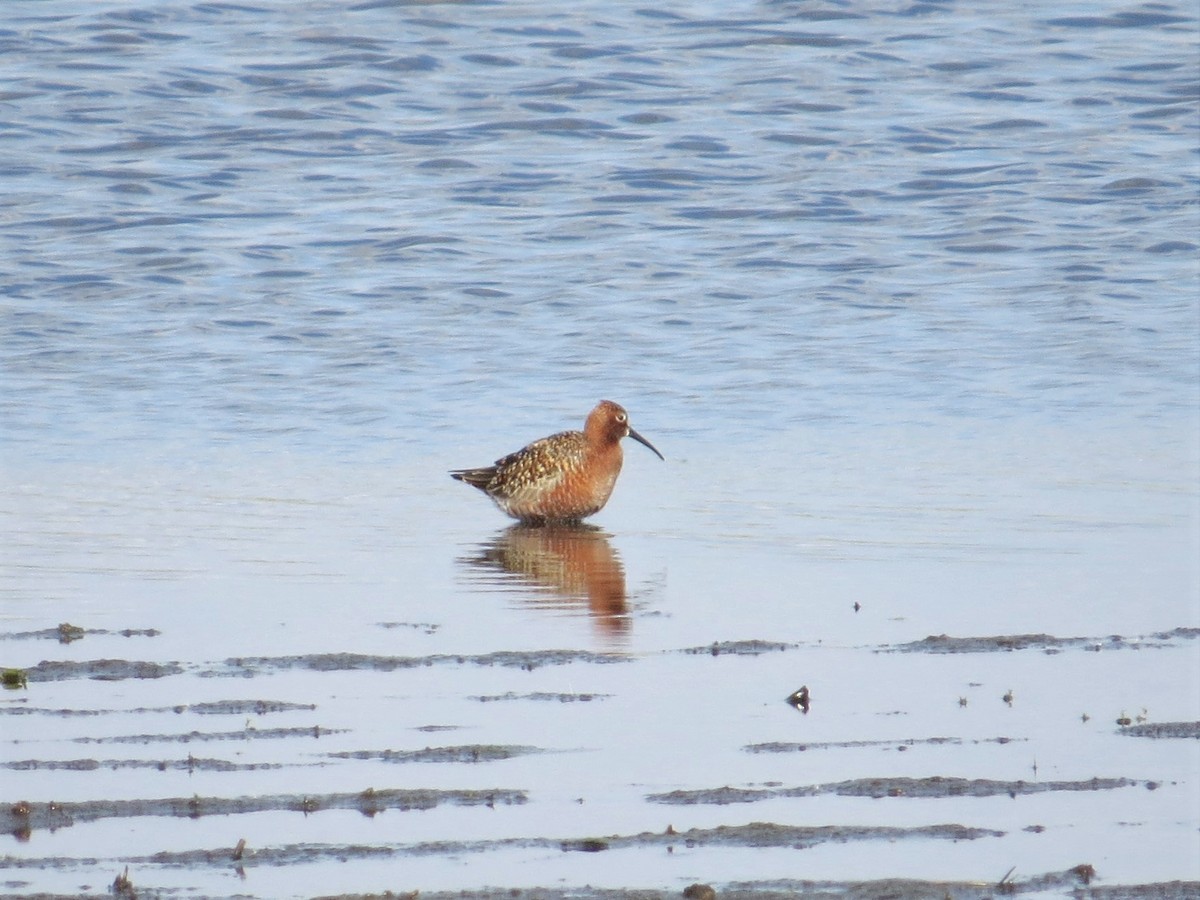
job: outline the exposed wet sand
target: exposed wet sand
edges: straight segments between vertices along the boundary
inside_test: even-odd
[[[0,716],[11,725],[23,720],[112,721],[104,734],[74,733],[54,758],[37,755],[38,740],[17,739],[2,768],[11,773],[115,773],[123,770],[231,777],[281,770],[300,772],[356,763],[411,771],[414,766],[491,768],[506,761],[563,753],[562,745],[437,742],[411,749],[354,745],[354,729],[321,724],[326,702],[273,699],[264,696],[279,673],[308,672],[328,677],[352,671],[380,677],[402,671],[500,669],[531,673],[552,668],[638,666],[639,657],[615,651],[549,650],[457,654],[395,655],[334,652],[158,661],[136,658],[48,659],[21,670],[3,697]],[[133,848],[104,857],[0,855],[10,889],[29,884],[22,872],[112,871],[116,880],[109,893],[137,897],[144,884],[160,897],[179,892],[157,881],[154,872],[192,872],[202,884],[205,871],[232,871],[254,883],[251,871],[370,860],[479,859],[498,854],[690,853],[703,855],[718,849],[797,851],[828,845],[885,846],[997,841],[1009,829],[944,821],[913,826],[784,823],[758,817],[744,823],[576,836],[548,833],[466,839],[250,844],[244,842],[141,853]],[[366,819],[449,807],[489,809],[537,804],[537,790],[497,768],[493,786],[485,788],[365,788],[356,791],[243,793],[154,796],[148,785],[144,796],[74,799],[66,782],[57,800],[29,800],[10,792],[20,782],[6,777],[9,793],[0,809],[0,831],[27,845],[39,835],[106,822],[167,819],[227,821],[262,813],[319,817],[349,810]],[[712,786],[641,793],[649,808],[735,807],[823,796],[901,802],[1158,791],[1163,783],[1131,774],[1080,779],[896,775],[804,783]],[[894,879],[839,881],[766,880],[694,886],[691,896],[766,898],[794,896],[870,898],[973,897],[1066,892],[1081,898],[1191,897],[1200,892],[1200,882],[1093,886],[1099,869],[1082,859],[1068,871],[1000,877],[992,884]],[[857,652],[928,656],[998,653],[1072,654],[1162,652],[1195,645],[1200,629],[1182,627],[1146,635],[1061,638],[1045,634],[968,637],[932,636],[918,641],[861,647]],[[61,682],[177,681],[183,689],[195,679],[216,679],[229,685],[262,684],[249,696],[183,702],[131,707],[50,707],[37,704],[44,686]],[[915,753],[921,750],[1007,748],[1028,741],[1016,733],[987,736],[941,735],[882,740],[770,741],[739,745],[746,758],[863,752]],[[508,691],[463,696],[480,709],[547,704],[553,709],[601,709],[617,695],[603,691]],[[420,897],[653,898],[681,895],[656,889],[531,886],[523,890],[421,891]],[[728,640],[658,652],[658,659],[755,659],[811,651],[810,644],[756,640]],[[2,642],[154,638],[158,628],[90,629],[64,622],[58,628],[0,634]],[[1122,720],[1112,722],[1112,733],[1152,741],[1190,741],[1200,737],[1200,723]],[[131,727],[141,720],[245,718],[244,727],[142,732]],[[461,731],[464,723],[420,727],[427,739]],[[437,626],[392,622],[384,627],[434,634]],[[312,723],[274,727],[265,724],[272,717],[300,717]],[[267,748],[261,760],[241,759],[251,745]],[[60,753],[65,745],[85,752],[67,758]],[[340,749],[322,749],[331,738],[343,741]],[[1036,823],[1023,829],[1035,835],[1046,829]],[[107,755],[88,755],[91,746],[105,748]],[[6,726],[5,734],[36,735]]]
[[[757,883],[740,881],[719,885],[719,891],[710,884],[694,883],[680,892],[645,889],[562,888],[542,887],[523,889],[481,889],[468,892],[426,891],[415,890],[365,894],[320,894],[314,900],[516,900],[678,900],[783,900],[798,897],[820,900],[842,898],[853,900],[923,900],[927,898],[950,898],[954,900],[990,900],[996,896],[1047,895],[1069,896],[1086,900],[1194,900],[1195,884],[1175,882],[1150,885],[1107,887],[1090,884],[1095,872],[1086,863],[1060,873],[1049,873],[1025,879],[1005,878],[995,883],[941,882],[894,879],[860,882],[781,880]],[[124,873],[117,876],[111,890],[95,894],[37,894],[38,900],[58,900],[140,896],[135,884]],[[0,895],[1,900],[32,895]]]

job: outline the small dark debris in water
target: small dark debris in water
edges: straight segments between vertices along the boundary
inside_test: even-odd
[[[858,601],[854,601],[853,608],[856,613],[860,611],[862,607]]]
[[[1025,832],[1038,834],[1042,833],[1046,830],[1044,825],[1030,825],[1021,830],[1025,831]]]
[[[803,686],[786,698],[786,702],[794,708],[801,710],[804,714],[808,714],[810,710],[810,693],[807,686]]]
[[[86,633],[83,628],[67,623],[60,623],[57,628],[59,643],[68,644],[76,640],[82,639]]]
[[[1164,738],[1181,738],[1200,739],[1200,722],[1172,722],[1131,724],[1127,717],[1123,716],[1118,722],[1122,727],[1119,733],[1124,735],[1159,739]]]
[[[999,881],[996,887],[998,892],[1002,894],[1011,894],[1015,892],[1015,886],[1009,880],[1017,867],[1013,866],[1008,871]]]
[[[1096,869],[1090,864],[1079,864],[1068,871],[1077,878],[1085,885],[1089,885],[1096,875]]]
[[[1085,724],[1090,720],[1090,715],[1085,712],[1081,714],[1081,722]]]
[[[608,843],[602,840],[596,839],[580,839],[582,840],[563,841],[561,847],[564,852],[587,852],[591,853],[600,852],[610,849]]]
[[[376,626],[386,629],[394,629],[403,628],[422,631],[429,636],[433,634],[442,626],[432,623],[389,622],[379,622]]]
[[[17,841],[23,843],[29,841],[32,835],[32,828],[29,820],[33,810],[31,804],[27,801],[22,800],[12,806],[10,810],[11,815],[9,832],[15,837]]]
[[[24,670],[17,668],[5,668],[0,675],[0,683],[6,689],[14,690],[28,687],[28,676]]]
[[[958,703],[959,707],[967,707],[968,701],[965,696],[960,696],[958,699]]]
[[[375,792],[373,788],[367,788],[360,796],[360,802],[358,808],[359,812],[368,818],[372,818],[381,811],[381,807],[375,802]]]
[[[686,887],[681,895],[688,900],[717,900],[717,893],[710,885],[698,883],[695,883]]]
[[[118,897],[135,898],[136,894],[132,882],[129,877],[129,873],[128,866],[126,866],[123,873],[118,875],[114,880],[112,887],[112,893]]]
[[[1010,689],[1003,695],[1002,699],[1010,708],[1013,704],[1014,696],[1013,691]]]
[[[1121,714],[1117,719],[1115,723],[1124,728],[1132,724],[1132,720],[1123,710]]]

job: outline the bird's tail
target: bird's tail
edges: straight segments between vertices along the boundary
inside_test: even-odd
[[[490,467],[450,471],[451,478],[462,481],[481,490],[485,490],[496,474],[496,467]]]

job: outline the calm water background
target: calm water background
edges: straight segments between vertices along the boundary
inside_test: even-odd
[[[462,730],[446,743],[509,742],[565,752],[479,767],[350,764],[239,775],[0,772],[0,801],[346,791],[414,783],[526,787],[535,798],[519,810],[253,816],[249,822],[148,820],[80,825],[0,849],[0,857],[69,861],[22,871],[15,890],[107,885],[129,854],[235,844],[608,834],[769,820],[810,824],[959,822],[1006,831],[1001,840],[877,847],[776,850],[598,855],[509,850],[480,858],[404,860],[413,881],[397,885],[394,863],[304,865],[260,880],[134,865],[136,880],[211,894],[551,883],[645,885],[782,877],[999,878],[1011,864],[1030,875],[1090,861],[1113,882],[1199,878],[1196,741],[1149,742],[1113,734],[1121,712],[1172,722],[1200,720],[1197,642],[1142,653],[880,654],[875,650],[932,635],[1134,636],[1200,624],[1200,43],[1192,4],[1009,3],[981,13],[947,4],[690,3],[666,11],[626,4],[39,2],[0,10],[0,444],[4,630],[158,628],[156,639],[93,636],[70,646],[5,640],[3,665],[119,657],[184,663],[174,680],[37,683],[11,703],[118,711],[87,720],[6,716],[4,759],[108,757],[71,741],[98,730],[149,734],[201,726],[131,710],[244,695],[318,704],[297,723],[348,728],[347,749],[430,745],[432,723]],[[599,549],[617,562],[626,605],[617,617],[495,561],[514,546],[498,513],[444,470],[486,462],[548,432],[576,426],[601,396],[619,401],[668,462],[631,443]],[[791,799],[744,807],[665,808],[645,801],[653,791],[910,774],[1024,779],[1151,778],[1170,788],[994,801]],[[548,667],[535,673],[435,668],[421,674],[279,672],[248,683],[203,675],[228,657],[335,652],[411,655],[570,647],[630,654],[632,665]],[[1006,750],[843,751],[783,759],[741,751],[754,741],[899,739],[1013,737]],[[737,638],[799,642],[807,649],[717,662],[675,651]],[[604,703],[503,706],[471,697],[542,690],[607,693]],[[805,718],[778,701],[805,682],[818,702]],[[270,750],[274,761],[310,760],[308,746]]]

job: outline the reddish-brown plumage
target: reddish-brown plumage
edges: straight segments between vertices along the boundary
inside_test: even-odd
[[[530,523],[578,521],[601,510],[611,494],[623,462],[620,440],[628,436],[645,445],[662,459],[661,453],[629,426],[627,413],[621,406],[610,401],[601,401],[588,415],[583,431],[566,431],[535,441],[522,449],[500,459],[491,467],[451,471],[451,476],[482,490],[509,516]]]

